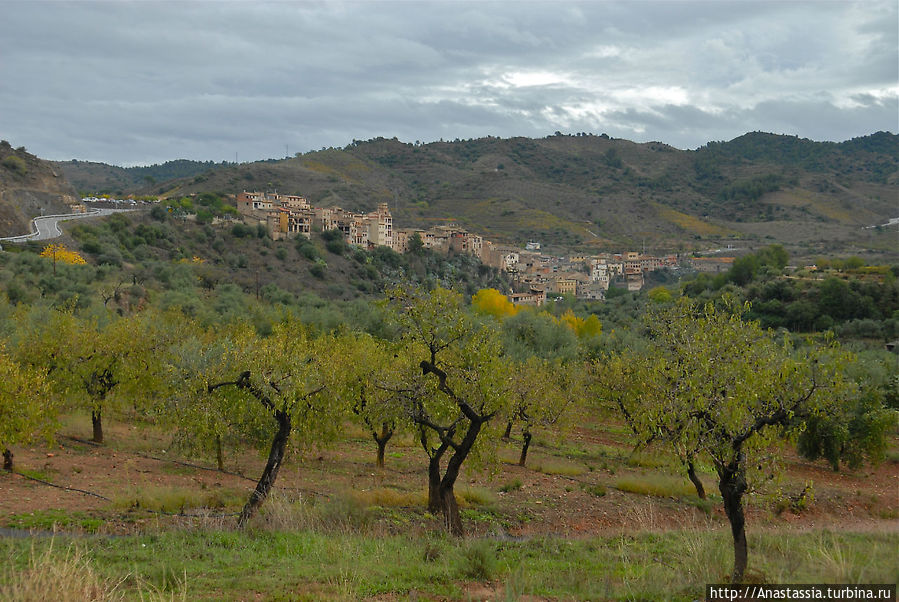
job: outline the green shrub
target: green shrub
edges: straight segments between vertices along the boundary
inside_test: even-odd
[[[20,175],[27,173],[27,165],[25,161],[19,157],[14,155],[10,155],[3,159],[2,164],[5,167],[15,172]]]
[[[347,247],[345,242],[341,239],[334,239],[332,240],[328,240],[325,245],[327,250],[332,253],[338,255],[342,255],[346,251]]]
[[[315,261],[319,256],[318,250],[310,240],[304,237],[300,237],[297,242],[296,248],[302,256],[311,261]]]
[[[586,492],[597,497],[602,497],[606,495],[607,491],[605,486],[597,484],[596,485],[586,484],[582,484],[581,489]]]
[[[505,493],[506,492],[520,490],[522,486],[522,483],[520,479],[515,479],[508,483],[507,483],[500,487],[500,491]]]
[[[459,572],[462,577],[482,581],[488,581],[493,577],[496,571],[496,551],[491,543],[486,541],[474,541],[462,550],[459,568]]]

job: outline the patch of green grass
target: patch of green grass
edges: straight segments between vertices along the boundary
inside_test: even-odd
[[[570,477],[582,475],[587,472],[587,468],[583,464],[570,462],[560,459],[543,458],[545,459],[536,460],[532,462],[531,467],[535,471],[550,475],[568,476]]]
[[[497,516],[490,507],[483,507],[479,508],[464,508],[460,510],[460,515],[464,523],[483,523],[492,524],[496,522]]]
[[[52,481],[54,474],[57,474],[57,471],[45,471],[30,469],[16,469],[15,472],[23,476],[41,480],[53,482]]]
[[[515,491],[520,490],[523,484],[521,480],[516,478],[500,487],[499,491],[506,493],[511,491]]]
[[[600,484],[581,484],[581,489],[586,492],[590,494],[598,497],[602,497],[606,495],[607,491],[606,487]]]
[[[696,491],[693,485],[685,479],[666,475],[655,474],[643,476],[631,476],[621,477],[616,480],[614,486],[618,490],[626,492],[657,497],[679,497],[696,496]]]
[[[545,537],[524,541],[460,540],[438,535],[376,535],[366,527],[363,531],[343,533],[245,531],[175,531],[157,535],[78,540],[99,582],[119,583],[124,597],[137,599],[144,588],[153,588],[176,599],[205,600],[288,599],[330,599],[403,598],[414,589],[421,598],[464,599],[473,586],[488,580],[526,598],[593,600],[692,600],[702,597],[706,583],[720,582],[732,568],[732,542],[727,528],[570,539]],[[895,549],[899,544],[899,534],[884,532],[749,531],[749,568],[753,575],[773,583],[891,583],[896,577]],[[54,544],[47,540],[0,539],[0,557],[8,559],[0,577],[0,585],[27,573],[31,555],[40,557]],[[5,590],[0,589],[0,599],[10,599]]]
[[[488,489],[481,487],[474,487],[465,486],[455,488],[456,497],[461,507],[472,506],[492,506],[496,504],[497,500],[496,496]]]
[[[60,509],[52,509],[48,510],[40,510],[28,513],[12,515],[7,519],[6,526],[12,528],[29,530],[33,529],[50,531],[58,529],[63,529],[67,530],[76,529],[91,533],[96,533],[105,522],[103,519],[93,517],[83,512],[72,512]]]

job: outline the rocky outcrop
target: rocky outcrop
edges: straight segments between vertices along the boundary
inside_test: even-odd
[[[30,229],[30,221],[34,216],[70,213],[81,203],[77,192],[68,182],[62,173],[55,169],[52,164],[29,153],[22,147],[15,149],[5,140],[0,142],[0,236],[13,236],[27,233]]]

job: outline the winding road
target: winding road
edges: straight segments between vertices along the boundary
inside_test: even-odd
[[[134,211],[134,209],[115,209],[99,208],[83,213],[77,213],[35,217],[32,221],[32,225],[33,231],[29,234],[10,237],[1,237],[0,241],[11,242],[23,242],[29,240],[48,240],[61,236],[62,232],[59,226],[60,222],[76,219],[92,217],[99,217],[122,212]]]

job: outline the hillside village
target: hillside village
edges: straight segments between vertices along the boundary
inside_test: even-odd
[[[602,253],[590,256],[558,257],[542,253],[538,242],[529,242],[524,249],[514,246],[493,243],[479,235],[453,225],[443,225],[430,228],[396,228],[387,203],[380,203],[374,212],[356,213],[337,207],[313,207],[304,196],[268,192],[244,192],[237,194],[237,210],[245,220],[264,226],[270,237],[276,240],[307,236],[315,229],[341,231],[347,244],[365,248],[388,247],[401,254],[420,246],[441,253],[467,253],[477,257],[485,264],[511,274],[515,290],[510,297],[514,303],[540,306],[546,301],[547,295],[571,295],[581,299],[604,300],[606,292],[615,283],[629,291],[637,291],[643,288],[646,274],[663,268],[676,269],[681,265],[677,254],[658,257],[634,251],[623,253]],[[688,266],[701,271],[712,272],[727,271],[734,257],[703,257],[692,259]]]

